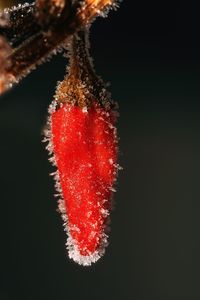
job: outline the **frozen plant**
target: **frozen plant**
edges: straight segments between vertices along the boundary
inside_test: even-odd
[[[118,153],[118,141],[117,130],[115,126],[118,114],[116,103],[112,100],[105,83],[95,72],[92,61],[89,55],[88,29],[92,21],[99,15],[105,16],[108,10],[117,6],[117,2],[110,0],[90,0],[80,1],[58,0],[37,0],[33,5],[26,4],[4,10],[0,18],[0,31],[1,35],[0,40],[0,92],[3,93],[47,58],[63,48],[67,51],[70,59],[67,74],[62,82],[58,84],[53,101],[49,107],[49,114],[44,141],[48,143],[46,147],[50,155],[50,160],[56,168],[54,175],[56,192],[59,198],[58,205],[64,224],[64,229],[67,234],[67,249],[69,257],[81,265],[88,266],[95,262],[103,255],[108,244],[108,233],[114,188],[119,167],[117,163]]]

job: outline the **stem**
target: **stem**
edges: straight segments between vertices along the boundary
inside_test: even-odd
[[[87,29],[74,33],[69,49],[70,53],[70,63],[68,73],[62,82],[58,86],[56,92],[55,99],[60,102],[75,104],[81,107],[89,107],[95,100],[99,103],[105,108],[109,108],[112,103],[110,95],[106,88],[106,85],[103,81],[95,72],[89,53],[88,31]]]

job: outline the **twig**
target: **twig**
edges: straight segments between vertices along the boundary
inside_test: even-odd
[[[7,89],[14,83],[17,83],[21,78],[25,76],[39,64],[45,61],[48,56],[56,53],[58,49],[64,45],[67,39],[77,31],[88,25],[99,15],[105,14],[108,9],[116,6],[116,1],[112,0],[87,0],[79,2],[75,1],[73,3],[68,0],[37,0],[35,4],[15,7],[10,10],[5,10],[3,14],[0,16],[0,26],[3,22],[5,24],[0,27],[0,33],[6,37],[10,43],[12,53],[2,58],[8,62],[7,64],[3,64],[0,53],[0,93],[4,92]],[[9,46],[4,40],[4,47],[10,47]],[[52,10],[46,9],[45,8],[52,7]],[[59,4],[56,7],[55,3]]]
[[[29,4],[19,5],[10,9],[5,9],[2,14],[1,12],[0,15],[0,35],[4,36],[7,40],[12,46],[14,48],[18,47],[27,39],[35,34],[41,30],[41,27],[36,18],[35,3],[32,4]]]

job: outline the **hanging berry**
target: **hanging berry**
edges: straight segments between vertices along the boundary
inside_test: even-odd
[[[50,106],[49,111],[49,115],[48,130],[46,130],[46,136],[49,143],[47,147],[51,155],[50,161],[58,168],[55,174],[56,188],[61,198],[59,201],[59,209],[62,215],[64,222],[64,227],[67,232],[68,238],[66,243],[68,251],[69,257],[79,264],[87,266],[96,261],[104,254],[107,245],[109,216],[111,208],[111,200],[118,169],[117,161],[118,145],[117,132],[115,126],[117,115],[117,109],[116,104],[112,101],[104,83],[95,73],[89,56],[87,44],[87,32],[81,31],[73,36],[70,46],[70,66],[67,75],[62,82],[58,85],[54,100]]]

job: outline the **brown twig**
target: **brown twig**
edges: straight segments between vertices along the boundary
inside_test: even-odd
[[[5,19],[5,25],[0,27],[0,33],[7,37],[12,47],[11,52],[12,53],[3,58],[9,63],[5,65],[0,64],[0,93],[4,92],[7,89],[14,83],[18,82],[21,78],[25,76],[39,64],[43,62],[50,55],[54,54],[61,47],[65,44],[67,39],[76,32],[89,24],[99,15],[105,13],[107,9],[116,5],[116,1],[112,0],[85,0],[84,2],[74,1],[73,3],[69,0],[37,0],[35,4],[22,6],[9,10],[4,11],[3,15],[1,15],[0,19]],[[52,6],[51,10],[44,8],[48,8]]]
[[[41,27],[37,20],[36,15],[35,3],[31,4],[19,5],[10,9],[6,9],[1,13],[0,14],[0,35],[4,36],[11,45],[13,49],[20,46],[23,42],[41,30]]]

